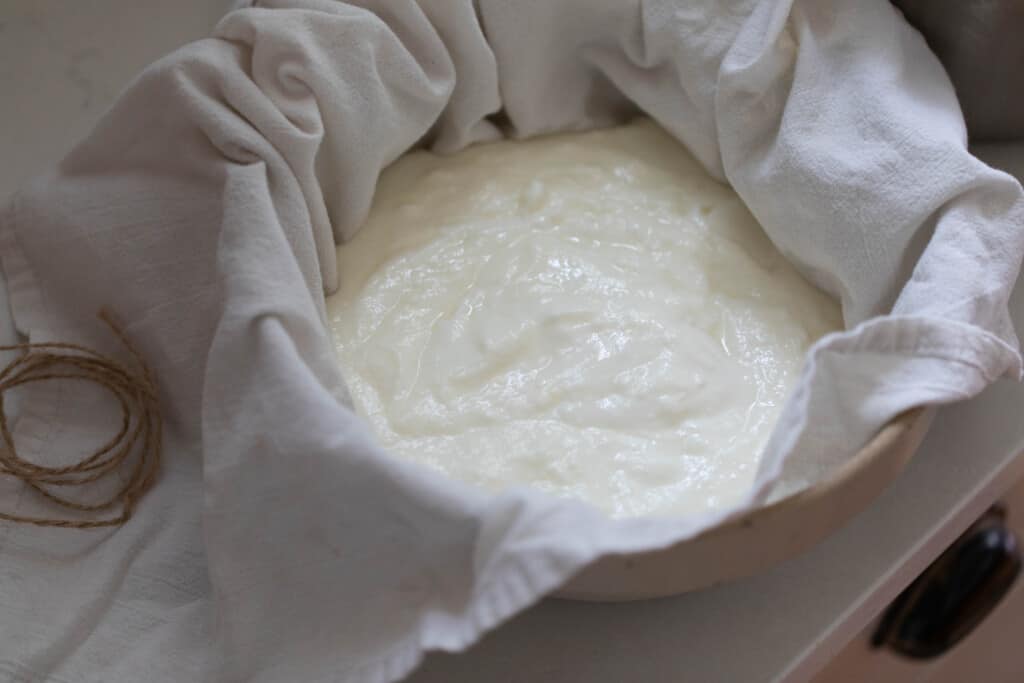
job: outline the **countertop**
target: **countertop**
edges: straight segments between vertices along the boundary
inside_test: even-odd
[[[869,622],[922,569],[982,511],[1024,473],[1024,385],[1002,380],[976,399],[940,410],[926,441],[904,474],[875,502],[844,529],[808,553],[757,577],[674,598],[626,604],[589,604],[548,599],[497,629],[471,650],[459,655],[433,654],[410,680],[422,683],[465,681],[731,681],[805,680]],[[86,3],[57,0],[0,0],[0,180],[0,200],[58,159],[85,134],[124,85],[146,64],[184,42],[204,36],[229,4],[226,0],[105,0]],[[988,162],[1024,173],[1024,145],[978,150]],[[1018,285],[1012,304],[1019,335],[1024,336],[1024,285]]]

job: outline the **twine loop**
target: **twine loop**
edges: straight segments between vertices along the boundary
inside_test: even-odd
[[[0,475],[16,477],[36,493],[62,509],[94,514],[120,508],[118,514],[89,518],[36,517],[0,512],[0,519],[39,526],[85,529],[120,525],[129,519],[140,498],[153,485],[161,454],[162,420],[159,409],[157,386],[151,372],[135,348],[107,312],[101,311],[98,316],[109,328],[131,356],[136,367],[131,367],[87,347],[66,343],[35,343],[0,346],[1,351],[24,351],[0,371]],[[76,462],[61,466],[48,466],[23,459],[17,452],[3,408],[4,396],[8,389],[39,381],[87,381],[103,387],[114,396],[121,409],[120,427],[113,437],[97,449]],[[70,488],[81,489],[94,482],[120,478],[120,482],[113,494],[97,502],[81,502],[68,497],[63,491]]]

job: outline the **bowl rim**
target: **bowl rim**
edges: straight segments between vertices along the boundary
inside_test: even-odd
[[[840,464],[825,478],[775,501],[738,515],[668,547],[647,552],[604,555],[583,568],[553,593],[553,597],[590,601],[625,601],[669,596],[696,590],[759,573],[808,550],[842,527],[865,508],[901,473],[917,449],[936,409],[925,406],[906,410],[888,422],[861,448]]]

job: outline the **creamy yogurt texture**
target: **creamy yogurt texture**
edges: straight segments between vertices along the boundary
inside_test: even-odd
[[[330,324],[355,406],[388,450],[492,491],[521,484],[588,501],[615,516],[687,514],[729,504],[751,486],[761,451],[812,341],[842,325],[837,303],[806,282],[776,250],[734,192],[713,180],[677,142],[647,119],[613,129],[479,145],[447,158],[420,151],[405,156],[383,172],[367,224],[338,253],[342,289],[327,300]]]

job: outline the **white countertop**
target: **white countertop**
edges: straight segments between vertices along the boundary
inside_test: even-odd
[[[1003,380],[975,400],[941,410],[925,443],[902,477],[847,527],[809,553],[758,577],[675,598],[628,604],[592,604],[547,600],[499,628],[466,654],[432,655],[411,680],[421,683],[464,681],[731,681],[804,680],[862,628],[996,497],[1024,472],[1024,386]],[[88,130],[127,81],[146,64],[184,42],[205,35],[227,5],[229,0],[97,0],[87,3],[58,0],[4,0],[0,12],[0,200],[29,178],[57,161]],[[1013,150],[989,149],[982,155],[991,163],[1007,167],[1012,161],[1024,175],[1024,144]],[[1024,338],[1024,285],[1019,285],[1012,303],[1019,334]]]

